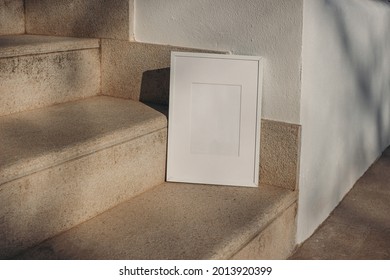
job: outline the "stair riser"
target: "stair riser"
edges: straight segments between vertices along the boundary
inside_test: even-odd
[[[165,178],[166,146],[166,129],[160,130],[133,140],[89,155],[30,175],[7,183],[0,186],[0,202],[2,206],[0,210],[0,258],[8,258],[29,247],[61,232],[71,228],[148,189],[163,182]]]
[[[0,116],[55,104],[79,99],[86,97],[98,95],[100,91],[100,55],[98,49],[82,50],[34,55],[12,57],[0,59]]]
[[[288,258],[294,250],[295,244],[296,223],[297,203],[295,203],[283,211],[279,217],[278,217],[251,241],[232,257],[231,259],[240,260],[251,260],[258,259],[269,260],[273,259],[278,260],[283,260]]]
[[[24,7],[23,0],[13,0],[11,1],[0,1],[0,35],[9,34],[21,34],[25,32],[25,28]]]
[[[102,55],[102,94],[116,97],[127,98],[144,102],[154,103],[168,105],[169,101],[170,57],[172,51],[218,53],[227,53],[214,51],[152,44],[139,43],[106,39],[102,39],[101,43]]]
[[[74,0],[70,1],[54,0],[25,0],[26,14],[26,31],[30,34],[40,34],[79,37],[105,38],[109,38],[127,40],[132,39],[133,35],[134,5],[134,0]]]

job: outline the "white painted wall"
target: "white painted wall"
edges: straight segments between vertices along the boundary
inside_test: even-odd
[[[136,41],[219,50],[229,50],[236,54],[255,55],[263,56],[265,59],[263,99],[263,118],[294,123],[299,123],[300,117],[300,70],[301,60],[303,0],[212,0],[135,0],[135,37]]]
[[[368,0],[304,0],[302,95],[301,99],[302,145],[297,241],[300,243],[310,236],[313,232],[330,213],[357,180],[390,143],[390,5]]]

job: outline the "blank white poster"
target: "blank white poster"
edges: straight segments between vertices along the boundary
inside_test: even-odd
[[[185,53],[173,52],[171,58],[171,75],[169,113],[168,144],[167,181],[178,182],[241,186],[249,186],[254,187],[258,185],[260,132],[262,76],[262,62],[259,57],[196,53]]]

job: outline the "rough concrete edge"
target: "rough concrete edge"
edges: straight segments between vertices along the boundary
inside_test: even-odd
[[[28,162],[27,168],[18,163],[13,164],[2,169],[0,175],[0,188],[4,184],[43,170],[60,165],[64,163],[76,160],[87,156],[99,151],[105,150],[118,145],[135,140],[142,137],[162,130],[166,128],[165,126],[135,137],[123,138],[119,140],[114,139],[104,144],[96,145],[88,143],[75,146],[68,150],[62,151],[58,153],[54,152],[49,155],[44,155],[40,157],[36,157]],[[132,129],[130,127],[129,129],[121,131],[121,134],[125,135],[127,130],[128,131]],[[23,172],[18,173],[14,170],[23,170]],[[67,156],[63,154],[69,153],[71,154]],[[84,150],[83,153],[79,151]],[[46,160],[45,157],[49,157]]]
[[[150,126],[151,123],[155,123],[152,128],[134,135],[130,132],[134,130],[134,126],[117,131],[100,137],[91,141],[87,141],[62,150],[57,152],[53,152],[27,160],[28,162],[27,166],[23,166],[23,162],[17,162],[7,166],[2,167],[0,170],[0,189],[3,184],[40,171],[74,160],[87,156],[98,151],[108,149],[108,148],[122,144],[156,132],[161,130],[167,128],[167,119],[163,114],[147,106],[152,110],[156,112],[156,118],[136,125],[139,126]]]
[[[262,234],[266,234],[268,229],[270,229],[278,223],[283,218],[287,215],[290,210],[294,210],[294,219],[292,222],[292,232],[293,230],[292,236],[291,245],[287,250],[287,255],[271,258],[274,259],[288,259],[292,254],[295,250],[296,246],[295,241],[296,237],[297,221],[297,216],[298,200],[296,200],[288,206],[277,216],[265,226],[261,232],[260,232],[252,239],[245,244],[243,246],[241,249],[237,250],[237,252],[228,259],[235,259],[237,260],[242,259],[236,256],[247,249],[250,250],[250,246],[255,242],[260,241],[265,236]],[[256,258],[252,257],[251,259],[258,259],[258,257]]]
[[[239,246],[235,245],[234,239],[226,245],[227,250],[223,250],[220,252],[210,257],[210,258],[215,260],[220,259],[230,259],[245,247],[266,229],[291,206],[298,201],[298,193],[296,192],[289,191],[285,196],[282,196],[268,209],[267,213],[262,213],[257,219],[253,221],[250,228],[245,233],[241,233],[241,235],[245,235],[246,242],[242,242]],[[273,187],[271,186],[259,186],[262,187]]]
[[[261,121],[262,124],[261,135],[264,136],[263,131],[263,124],[270,125],[274,125],[275,127],[279,126],[292,127],[296,130],[296,142],[292,148],[296,149],[296,157],[295,162],[296,168],[294,176],[289,179],[293,182],[290,184],[283,184],[279,182],[274,183],[278,181],[275,177],[270,180],[265,179],[261,176],[262,168],[262,162],[265,162],[262,158],[261,148],[264,143],[260,142],[260,168],[259,177],[260,175],[259,182],[262,184],[272,185],[272,186],[285,188],[290,190],[295,191],[299,189],[300,160],[301,154],[301,148],[302,136],[301,138],[302,130],[302,125],[298,124],[276,121],[262,118]],[[277,163],[276,157],[274,156],[273,163]],[[272,168],[276,169],[279,168],[275,166]],[[278,139],[273,139],[276,140]]]
[[[24,56],[44,54],[60,52],[75,51],[81,50],[96,49],[100,48],[100,40],[92,38],[80,38],[62,37],[65,39],[69,38],[69,41],[63,41],[53,40],[53,42],[46,42],[35,44],[19,46],[20,47],[13,46],[4,48],[0,48],[0,58],[7,58],[11,57]],[[14,35],[15,37],[26,36],[32,36],[43,37],[39,35]],[[6,36],[0,36],[0,40],[5,37],[12,37],[8,35]],[[54,37],[52,36],[44,36],[47,37]]]

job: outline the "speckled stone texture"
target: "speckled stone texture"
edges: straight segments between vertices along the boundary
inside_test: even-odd
[[[300,135],[301,131],[301,126],[299,125],[273,121],[263,119],[261,125],[260,161],[260,175],[259,179],[261,184],[267,184],[279,187],[283,187],[294,191],[298,186],[300,149],[301,141]]]
[[[0,0],[0,35],[13,34],[21,34],[25,32],[25,28],[24,7],[23,0]]]
[[[56,52],[63,52],[71,50],[96,49],[99,48],[99,39],[79,38],[63,37],[32,35],[27,35],[6,35],[0,36],[0,58],[41,54],[44,54]]]
[[[283,260],[288,258],[295,248],[296,226],[297,203],[295,203],[283,212],[263,231],[245,246],[236,254],[231,258],[238,260],[251,260],[258,259],[269,260],[274,259]]]
[[[98,95],[100,91],[100,56],[98,40],[92,39],[59,38],[36,36],[0,36],[0,116],[78,99]]]
[[[209,52],[216,53],[211,51],[150,44],[112,40],[102,40],[102,91],[103,95],[113,96],[153,103],[169,105],[169,93],[170,61],[171,51],[200,52]]]
[[[29,34],[36,34],[66,36],[100,38],[109,38],[127,40],[131,39],[133,36],[134,7],[133,0],[25,0],[26,12],[26,32]]]
[[[57,236],[18,256],[21,259],[202,259],[228,259],[262,232],[267,230],[268,226],[291,206],[295,204],[297,197],[296,193],[285,189],[266,186],[255,188],[225,187],[220,186],[165,183],[118,206],[62,234]],[[264,244],[272,246],[276,243],[285,241],[276,238],[287,234],[278,234],[270,244]],[[284,219],[290,218],[294,220],[294,215],[287,214]],[[272,252],[272,248],[266,248],[267,252]],[[288,226],[283,230],[291,230]],[[278,231],[283,229],[279,227]]]
[[[93,217],[142,192],[149,188],[162,183],[165,178],[166,144],[166,117],[141,103],[106,97],[95,97],[81,101],[63,104],[37,110],[15,114],[0,118],[0,149],[2,153],[0,160],[0,206],[0,237],[0,258],[5,258]]]

